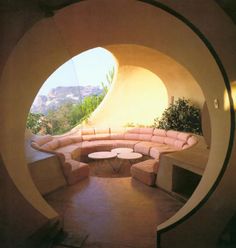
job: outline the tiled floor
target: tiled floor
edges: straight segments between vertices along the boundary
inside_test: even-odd
[[[64,216],[64,229],[69,232],[80,234],[86,233],[89,235],[82,247],[85,248],[155,248],[156,230],[157,225],[161,223],[173,215],[182,207],[183,203],[176,200],[164,192],[157,188],[149,187],[129,177],[116,178],[91,177],[75,185],[61,189],[51,194],[46,197],[47,201],[60,213]],[[55,246],[55,248],[59,248],[61,246]]]

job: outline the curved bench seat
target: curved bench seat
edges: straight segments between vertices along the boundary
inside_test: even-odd
[[[88,128],[84,129],[79,129],[71,134],[60,136],[51,136],[49,135],[33,138],[31,144],[33,148],[46,152],[59,154],[57,155],[61,157],[62,167],[64,174],[69,184],[80,180],[89,175],[87,164],[78,161],[78,160],[87,158],[87,155],[92,152],[108,150],[121,147],[131,148],[135,151],[151,157],[158,160],[161,154],[165,153],[174,152],[192,147],[197,143],[197,138],[193,134],[169,130],[167,131],[162,129],[148,128],[127,128],[129,129],[121,128]],[[81,167],[78,163],[81,163]],[[81,178],[79,175],[81,172]]]

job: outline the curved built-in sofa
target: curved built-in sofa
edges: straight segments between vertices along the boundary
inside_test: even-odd
[[[42,151],[56,154],[60,159],[64,175],[69,185],[73,184],[89,176],[89,165],[85,163],[88,159],[88,154],[92,152],[101,151],[107,151],[114,148],[123,147],[131,148],[135,151],[151,157],[152,159],[147,160],[136,166],[136,169],[131,168],[131,174],[135,177],[142,180],[142,177],[145,177],[145,172],[151,173],[153,178],[154,177],[157,172],[157,163],[161,154],[174,152],[189,148],[196,144],[198,140],[196,136],[190,133],[186,133],[177,131],[152,128],[87,128],[85,129],[75,129],[63,136],[53,136],[49,135],[41,136],[34,136],[32,139],[31,146],[36,149]],[[150,182],[145,183],[151,185],[154,180],[154,178]]]

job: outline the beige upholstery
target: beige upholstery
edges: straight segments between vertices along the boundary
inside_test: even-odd
[[[39,150],[59,154],[64,157],[61,159],[65,177],[66,177],[69,184],[82,179],[89,175],[88,168],[82,163],[75,160],[81,158],[85,158],[91,152],[111,150],[113,148],[125,147],[134,149],[134,151],[150,156],[155,159],[158,160],[161,154],[165,153],[176,152],[176,151],[189,148],[197,143],[196,137],[191,134],[170,130],[166,131],[166,130],[150,128],[83,128],[63,136],[58,136],[54,137],[49,135],[39,137],[35,137],[32,140],[32,147]],[[144,176],[149,173],[147,170],[151,169],[151,165],[147,162],[142,165],[144,165],[144,169],[140,171],[139,165],[137,168],[135,173],[140,175],[139,177],[148,184],[153,176],[148,179]]]
[[[156,176],[159,163],[159,161],[157,160],[151,159],[132,165],[131,169],[131,173],[132,177],[138,180],[147,185],[151,186],[155,184]]]

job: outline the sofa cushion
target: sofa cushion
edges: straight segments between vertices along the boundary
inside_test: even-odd
[[[70,136],[70,138],[74,144],[75,143],[82,142],[82,136],[80,135],[72,135],[74,136]]]
[[[141,133],[143,134],[139,134],[139,140],[146,141],[150,141],[153,136],[151,135],[153,134],[145,134]]]
[[[113,143],[113,147],[116,148],[123,147],[127,148],[131,148],[133,149],[135,144],[139,142],[140,141],[130,140],[114,140]]]
[[[53,140],[53,137],[50,135],[47,135],[43,136],[37,136],[32,138],[32,141],[36,143],[40,146],[41,146]]]
[[[180,132],[172,130],[168,130],[166,133],[166,136],[172,138],[177,139],[178,136]]]
[[[125,132],[124,139],[129,140],[139,140],[139,134],[137,133],[126,133]]]
[[[69,145],[73,143],[73,140],[69,137],[65,137],[63,138],[59,138],[58,140],[59,142],[59,146],[62,147]]]
[[[110,139],[115,140],[119,140],[124,139],[124,133],[111,133],[110,135]]]
[[[82,136],[85,135],[91,135],[95,134],[94,128],[82,128],[81,131]]]
[[[69,165],[70,167],[70,171],[67,172],[67,176],[66,174],[68,184],[71,185],[77,183],[77,182],[82,180],[88,177],[89,175],[89,168],[88,164],[80,162],[74,160],[70,160],[65,163],[65,166]]]
[[[90,141],[95,140],[96,136],[95,134],[86,134],[88,135],[83,135],[82,137],[83,141]]]
[[[156,127],[153,132],[153,135],[161,136],[166,137],[166,130],[162,129],[157,129]]]
[[[177,149],[182,149],[183,147],[186,143],[184,140],[175,140],[174,147],[179,148]]]
[[[156,159],[158,159],[160,156],[162,154],[178,151],[179,149],[175,147],[172,147],[168,145],[163,145],[159,146],[151,147],[150,152],[150,156]]]
[[[126,128],[122,127],[111,127],[110,130],[111,135],[113,133],[124,133],[126,130]]]
[[[147,134],[152,135],[153,133],[154,128],[139,128],[139,133],[142,134]]]
[[[94,128],[94,131],[96,135],[99,134],[110,134],[110,128],[108,127],[106,128]]]
[[[165,138],[167,137],[161,136],[153,135],[151,139],[152,143],[153,142],[164,144]]]
[[[139,134],[140,132],[140,128],[126,128],[126,132],[129,133]]]
[[[198,139],[194,136],[190,136],[187,141],[187,142],[182,148],[182,149],[186,149],[190,147],[195,145],[198,141]]]
[[[147,185],[151,186],[155,184],[157,168],[158,168],[159,162],[158,160],[150,159],[132,165],[131,170],[131,174],[133,178],[137,179],[143,183]]]
[[[175,143],[176,139],[170,137],[166,137],[164,140],[165,145],[166,144],[174,147],[175,145]]]
[[[192,136],[189,138],[188,137],[187,144],[191,146],[192,146],[196,144],[197,142],[198,141],[196,137]]]
[[[188,139],[191,135],[192,134],[188,133],[179,132],[178,137],[177,135],[178,140],[180,140],[187,141]]]
[[[101,134],[103,133],[99,133],[97,134],[96,132],[95,136],[95,140],[106,140],[110,139],[110,134],[109,133],[105,133]]]
[[[39,151],[40,147],[36,142],[31,142],[31,146],[35,149],[38,149]]]
[[[142,142],[137,142],[139,143],[135,144],[134,149],[135,152],[138,152],[143,154],[144,155],[149,155],[150,148],[151,148],[153,144],[154,143],[150,142],[140,141]]]
[[[95,140],[93,141],[86,141],[82,142],[81,149],[89,148],[94,147],[94,148],[99,147],[104,147],[104,148],[106,147],[111,148],[113,145],[114,141],[108,140]]]
[[[49,142],[44,145],[48,145],[50,150],[54,150],[58,148],[60,145],[58,140],[53,140]]]
[[[110,139],[115,140],[119,140],[124,139],[125,128],[119,127],[114,127],[110,128]]]
[[[75,158],[78,152],[78,148],[79,149],[77,145],[73,144],[67,146],[63,147],[62,147],[55,149],[55,151],[61,153],[65,154],[66,153],[70,153],[73,159],[74,158]]]

